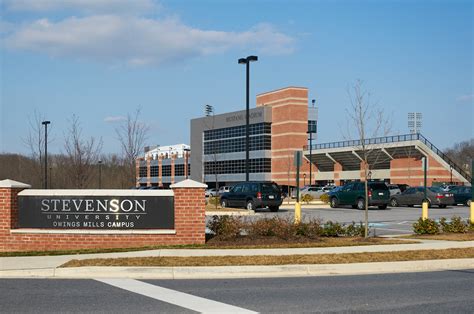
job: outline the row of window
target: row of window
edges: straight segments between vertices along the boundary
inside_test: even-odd
[[[244,159],[242,160],[233,160],[217,161],[205,162],[204,167],[204,171],[206,175],[217,174],[231,174],[246,173],[246,160]],[[259,158],[257,159],[249,159],[249,173],[271,173],[271,158]]]
[[[220,140],[208,142],[204,142],[204,155],[226,153],[239,152],[246,151],[246,140],[245,136],[240,138],[237,138],[225,140]],[[271,135],[265,135],[261,136],[254,136],[249,138],[249,145],[250,151],[265,150],[271,150]]]
[[[206,141],[211,140],[228,138],[246,136],[246,125],[241,125],[243,126],[238,126],[204,131],[204,140]],[[254,124],[249,124],[249,134],[252,135],[267,134],[271,134],[271,123],[258,123]]]
[[[185,169],[184,164],[178,164],[174,166],[175,172],[175,176],[185,176]],[[163,165],[162,168],[162,176],[164,177],[171,176],[171,165]],[[153,177],[158,177],[159,175],[159,166],[150,166],[150,176]],[[147,166],[143,166],[139,168],[139,176],[142,177],[147,177]],[[190,164],[188,164],[188,177],[191,173],[190,168]]]

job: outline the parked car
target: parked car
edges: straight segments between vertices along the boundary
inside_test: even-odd
[[[320,185],[304,185],[306,186],[300,187],[300,198],[303,194],[303,190],[304,191],[309,191],[310,188],[312,192],[319,190],[320,190],[324,187]],[[297,189],[295,188],[293,188],[291,192],[291,196],[292,198],[296,198],[297,193]],[[305,194],[311,194],[309,193],[304,193]]]
[[[224,193],[229,192],[231,188],[230,186],[222,186],[218,189],[217,194],[219,196],[220,196]]]
[[[462,204],[469,206],[470,206],[471,202],[472,194],[472,189],[471,187],[463,186],[456,186],[448,191],[448,192],[453,194],[453,196],[454,200],[453,205]]]
[[[351,205],[352,208],[365,209],[365,182],[352,182],[346,184],[337,191],[333,192],[334,190],[328,193],[330,197],[330,205],[333,209],[341,205]],[[379,209],[386,209],[390,199],[390,193],[388,187],[384,182],[376,182],[372,181],[368,183],[368,206],[378,206]]]
[[[304,187],[304,188],[300,190],[300,197],[303,195],[308,194],[312,196],[313,198],[318,199],[320,198],[322,194],[326,193],[323,189],[322,187],[315,187],[307,186],[309,187]]]
[[[215,197],[217,194],[217,192],[215,188],[209,188],[211,189],[206,189],[205,193],[205,197]]]
[[[396,184],[399,188],[401,192],[403,192],[410,187],[408,184]]]
[[[411,187],[406,190],[400,194],[392,196],[390,200],[390,206],[395,207],[402,205],[411,206],[417,205],[421,205],[423,201],[424,197],[424,187],[421,186],[417,187]],[[452,205],[454,201],[453,194],[448,192],[443,191],[440,187],[428,187],[427,192],[428,206],[436,205],[440,207],[440,208],[444,208],[448,205]]]
[[[337,187],[333,185],[328,185],[326,186],[325,186],[322,188],[323,192],[327,193],[328,192],[329,192],[335,188]]]
[[[400,194],[401,192],[401,191],[398,185],[394,184],[389,184],[387,185],[388,187],[390,192],[390,196],[397,195],[395,194]]]
[[[221,207],[241,207],[246,208],[249,210],[254,210],[257,208],[269,207],[272,212],[277,212],[283,201],[281,189],[275,182],[263,181],[257,182],[244,182],[234,185],[229,191],[222,194],[220,198]]]

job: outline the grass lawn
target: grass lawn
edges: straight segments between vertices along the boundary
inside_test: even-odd
[[[463,233],[445,233],[434,235],[412,235],[407,238],[414,239],[418,239],[437,240],[458,241],[474,241],[474,231],[469,231],[471,232]]]
[[[211,240],[202,245],[158,246],[153,246],[133,248],[88,249],[78,250],[46,251],[18,252],[0,252],[0,257],[25,256],[44,256],[63,255],[86,254],[121,252],[163,249],[231,249],[254,248],[293,248],[316,247],[335,247],[348,246],[369,245],[417,243],[416,241],[402,240],[379,238],[371,238],[367,239],[361,238],[330,238],[322,237],[314,240],[296,241],[286,241],[269,237],[265,239],[241,239],[237,241],[219,241]]]
[[[203,266],[224,266],[273,265],[306,264],[336,264],[378,262],[407,261],[420,260],[474,258],[474,248],[464,248],[461,249],[427,250],[392,252],[358,253],[303,255],[277,256],[216,256],[194,257],[153,257],[131,258],[98,259],[78,260],[71,260],[60,267],[105,266],[117,266],[140,267],[144,266],[153,267],[164,267]]]

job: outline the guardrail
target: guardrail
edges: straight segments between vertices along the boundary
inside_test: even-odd
[[[454,169],[464,177],[470,182],[471,180],[471,175],[460,167],[445,154],[427,139],[420,133],[414,134],[408,134],[391,136],[371,138],[364,141],[365,145],[381,144],[388,143],[392,143],[419,140],[427,146],[445,161],[447,162],[452,169]],[[316,144],[312,145],[311,148],[313,150],[335,148],[339,148],[355,146],[362,146],[362,140],[348,140],[346,141],[342,141],[326,143]],[[302,148],[305,150],[309,150],[309,146],[307,144]]]

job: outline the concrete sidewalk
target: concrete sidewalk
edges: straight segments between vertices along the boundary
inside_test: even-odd
[[[453,241],[419,240],[419,243],[413,244],[377,245],[344,247],[308,248],[270,249],[167,249],[114,253],[90,254],[52,256],[0,257],[0,278],[15,277],[56,277],[79,278],[112,277],[141,278],[219,278],[285,276],[318,275],[383,272],[432,270],[451,269],[457,269],[474,268],[474,259],[378,263],[345,264],[337,265],[296,265],[274,266],[242,266],[234,267],[230,266],[214,267],[98,267],[58,268],[63,264],[74,259],[111,258],[127,257],[202,256],[247,256],[266,255],[275,256],[305,254],[330,254],[419,250],[424,250],[474,247],[474,241],[457,242]]]

